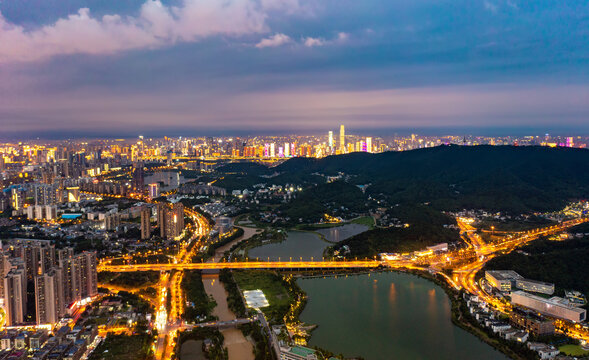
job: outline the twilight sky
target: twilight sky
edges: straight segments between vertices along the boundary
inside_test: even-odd
[[[589,135],[589,2],[577,0],[411,0],[0,0],[0,137],[131,136],[279,133],[307,133],[334,130],[343,122],[351,133],[389,134],[406,131],[437,133],[534,134],[552,133]]]

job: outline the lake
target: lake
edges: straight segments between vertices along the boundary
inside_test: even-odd
[[[390,272],[351,276],[304,279],[297,281],[301,288],[308,294],[309,300],[300,318],[306,323],[320,325],[313,331],[309,344],[323,348],[338,354],[343,353],[346,357],[361,356],[368,360],[411,359],[449,359],[475,359],[484,360],[507,359],[504,355],[481,341],[471,334],[453,325],[451,321],[451,304],[443,289],[429,281],[410,274]]]
[[[272,243],[257,247],[249,250],[248,255],[251,258],[258,258],[261,260],[277,260],[288,261],[292,257],[293,261],[302,259],[310,261],[312,257],[314,261],[321,261],[324,249],[332,244],[321,239],[318,234],[312,232],[294,231],[288,231],[286,240],[280,243]],[[316,230],[327,238],[329,241],[336,242],[364,231],[368,229],[367,226],[356,224],[347,224],[342,226],[331,228]]]

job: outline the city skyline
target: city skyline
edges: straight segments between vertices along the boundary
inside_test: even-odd
[[[457,3],[421,1],[410,3],[376,1],[335,3],[310,0],[239,0],[220,5],[192,0],[107,2],[97,1],[46,3],[37,0],[30,3],[0,2],[0,123],[4,137],[37,137],[136,136],[138,131],[149,137],[164,132],[172,136],[189,132],[207,135],[302,132],[309,133],[346,123],[350,128],[365,131],[509,134],[589,132],[589,111],[586,57],[588,47],[583,18],[589,11],[588,5],[578,1],[564,3],[490,0]]]

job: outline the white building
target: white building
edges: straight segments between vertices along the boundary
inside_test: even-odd
[[[529,308],[542,314],[556,318],[564,319],[575,322],[582,322],[586,320],[586,310],[571,305],[569,301],[563,298],[558,297],[554,297],[547,299],[520,291],[516,291],[511,294],[511,300],[513,304]]]

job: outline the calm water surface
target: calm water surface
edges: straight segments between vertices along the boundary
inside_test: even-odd
[[[442,289],[429,281],[409,274],[388,272],[368,275],[306,279],[299,280],[299,284],[309,297],[307,305],[301,316],[303,322],[320,325],[312,334],[310,345],[327,349],[335,353],[342,353],[346,356],[361,356],[368,360],[413,359],[475,359],[486,360],[507,358],[469,333],[451,324],[450,301]]]
[[[293,261],[302,259],[309,261],[312,256],[314,261],[321,261],[324,249],[331,244],[320,239],[318,235],[310,232],[288,231],[286,240],[280,243],[269,244],[251,249],[248,253],[249,258],[258,258],[261,260],[266,260],[268,259],[277,261],[279,258],[283,261],[289,261],[291,256]]]
[[[250,258],[258,258],[261,260],[279,260],[288,261],[292,257],[292,261],[301,259],[310,261],[312,257],[314,261],[321,261],[324,249],[332,244],[322,240],[316,233],[295,231],[288,231],[286,240],[280,243],[268,244],[251,249],[248,254]],[[356,224],[347,224],[339,227],[317,230],[322,234],[330,241],[335,242],[339,241],[367,230],[367,226]]]
[[[368,230],[370,228],[364,225],[351,223],[341,226],[317,230],[317,232],[325,236],[328,241],[334,242],[338,242]]]

